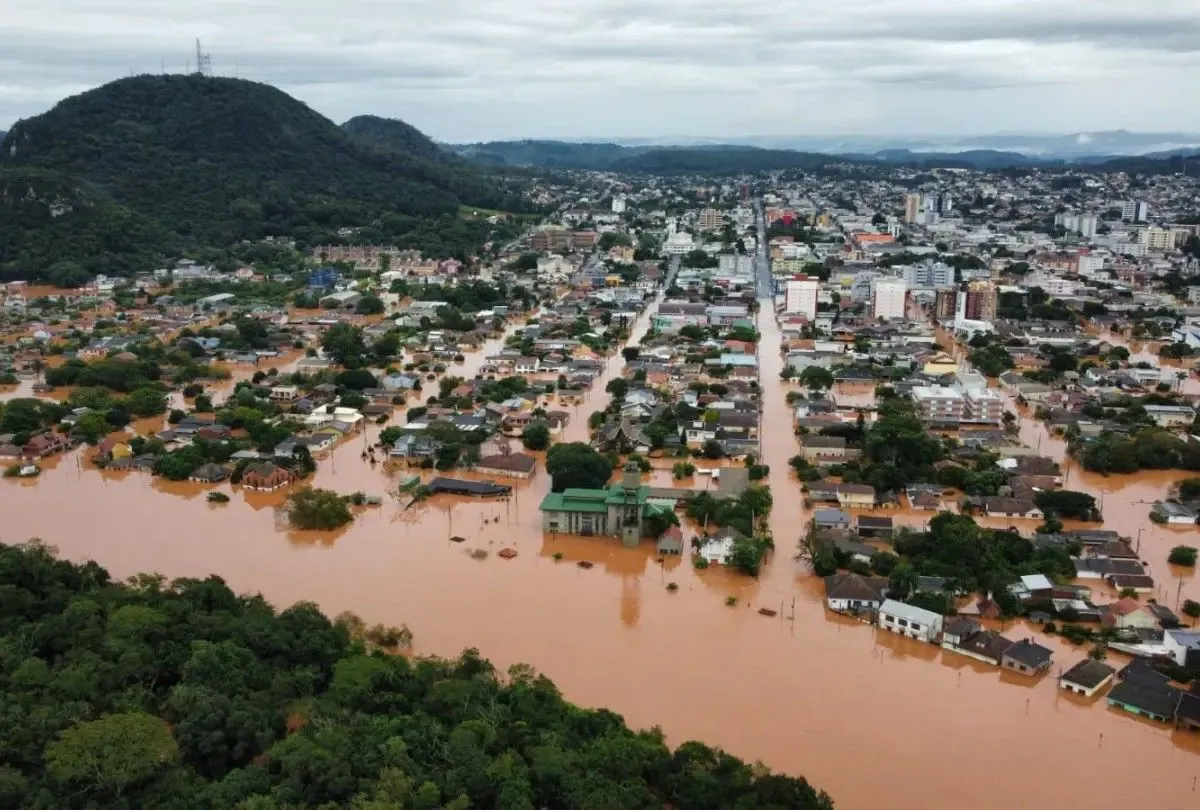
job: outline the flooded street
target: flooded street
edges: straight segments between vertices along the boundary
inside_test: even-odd
[[[611,539],[542,534],[538,506],[550,483],[544,471],[514,485],[514,496],[507,502],[481,502],[438,496],[406,509],[391,497],[337,533],[292,532],[277,525],[275,510],[286,494],[161,482],[136,473],[100,473],[74,455],[47,463],[39,480],[0,480],[4,541],[41,537],[71,559],[95,559],[119,576],[153,569],[174,577],[218,574],[239,591],[260,591],[279,606],[309,599],[331,614],[351,609],[369,622],[406,623],[415,632],[417,652],[447,655],[475,646],[501,668],[525,660],[554,679],[570,700],[617,710],[635,727],[660,725],[674,744],[693,737],[812,780],[848,809],[962,807],[1001,810],[1034,802],[1063,807],[1193,806],[1200,797],[1192,788],[1200,770],[1200,735],[1176,732],[1061,693],[1053,677],[1033,681],[826,613],[820,581],[790,560],[808,515],[786,461],[798,451],[781,383],[780,332],[767,305],[759,316],[764,407],[761,431],[775,504],[770,523],[779,549],[758,581],[715,568],[697,572],[688,560],[657,561],[650,542],[630,551]],[[1195,541],[1195,531],[1157,527],[1146,518],[1149,505],[1180,472],[1104,478],[1071,468],[1066,486],[1104,494],[1105,526],[1142,539],[1142,553],[1173,604],[1177,585],[1164,560],[1171,545]],[[362,437],[341,444],[320,466],[314,485],[381,495],[408,471],[370,467],[360,459]],[[585,440],[587,416],[607,402],[604,386],[624,364],[617,352],[583,404],[576,407],[560,441]],[[1022,437],[1061,459],[1063,447],[1023,411]],[[447,372],[468,378],[504,341],[496,338]],[[1038,637],[1056,651],[1054,674],[1086,655],[1055,637]],[[208,504],[203,495],[213,487],[233,493],[227,505]],[[1108,762],[1137,777],[1124,780],[1104,779]],[[647,331],[649,312],[635,324],[632,343]],[[1196,580],[1185,576],[1182,594],[1198,598]],[[669,471],[653,473],[654,485],[670,486]],[[1032,632],[1010,624],[1005,631],[1014,640]],[[518,551],[512,560],[496,556],[506,546]],[[778,610],[775,618],[758,615],[759,606]],[[374,442],[380,426],[369,425],[366,441]],[[703,489],[704,478],[679,483]]]

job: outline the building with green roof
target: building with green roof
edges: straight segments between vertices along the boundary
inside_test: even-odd
[[[619,537],[626,546],[636,546],[650,531],[646,518],[664,509],[670,511],[671,505],[649,500],[649,487],[641,484],[640,471],[636,465],[626,465],[621,481],[599,489],[569,488],[560,493],[550,492],[540,504],[544,531],[586,535],[606,535]]]

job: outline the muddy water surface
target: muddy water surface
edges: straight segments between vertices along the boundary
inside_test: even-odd
[[[1176,733],[1058,693],[1053,679],[1027,680],[825,613],[819,581],[791,562],[789,553],[807,518],[798,484],[784,473],[796,446],[779,376],[779,329],[763,314],[764,461],[770,465],[776,504],[771,523],[780,550],[758,581],[717,569],[697,571],[685,560],[658,561],[648,543],[630,551],[609,540],[542,534],[537,506],[548,485],[544,472],[517,484],[510,501],[471,502],[438,496],[404,511],[396,499],[363,511],[353,525],[335,535],[289,532],[275,518],[284,493],[234,493],[231,504],[210,506],[202,496],[210,487],[159,482],[134,473],[100,474],[72,456],[50,463],[37,483],[0,481],[4,540],[41,536],[72,559],[94,558],[119,575],[154,569],[172,576],[219,574],[238,590],[261,591],[278,604],[310,599],[332,614],[349,608],[370,621],[410,624],[420,652],[450,655],[473,645],[501,666],[526,660],[555,679],[571,700],[618,710],[635,726],[661,725],[674,743],[696,737],[813,780],[846,808],[1013,808],[1014,792],[1056,807],[1192,806],[1193,780],[1200,772],[1200,736]],[[1134,535],[1143,525],[1142,552],[1155,562],[1175,533],[1151,527],[1138,500],[1157,498],[1170,475],[1133,480],[1094,479],[1072,470],[1070,484],[1104,491],[1107,524]],[[319,468],[317,486],[382,493],[406,471],[367,466],[358,439],[341,445]],[[588,414],[605,403],[604,382],[621,367],[619,354],[566,430],[565,440],[583,438]],[[495,340],[449,372],[468,376],[501,342]],[[1057,650],[1055,672],[1084,654],[1043,639]],[[669,472],[656,470],[647,480],[670,486]],[[1132,779],[1108,778],[1115,763]],[[496,556],[506,546],[519,552],[511,561]],[[756,613],[764,605],[780,612],[771,619]],[[1013,638],[1034,632],[1009,625]],[[704,487],[699,477],[678,486]]]

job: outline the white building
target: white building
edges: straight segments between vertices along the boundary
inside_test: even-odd
[[[938,613],[889,599],[878,608],[877,625],[884,630],[931,643],[936,643],[942,631],[943,617]]]
[[[626,209],[626,198],[622,195],[615,195],[612,199],[611,207],[612,213],[624,213]]]
[[[877,278],[874,284],[872,314],[873,318],[888,320],[905,318],[906,313],[907,285],[905,279],[891,278]]]
[[[667,255],[684,255],[695,249],[696,245],[691,235],[685,232],[672,232],[665,241],[663,247],[663,252]]]
[[[909,288],[932,288],[937,289],[951,287],[955,284],[955,271],[953,267],[942,262],[927,262],[921,264],[904,267],[904,279]]]
[[[1161,228],[1152,226],[1145,229],[1141,232],[1141,242],[1149,251],[1167,251],[1174,249],[1174,233],[1169,229]]]
[[[1140,222],[1145,222],[1148,217],[1148,207],[1146,203],[1141,201],[1131,200],[1123,203],[1121,213],[1123,221]]]
[[[788,279],[786,287],[785,314],[798,314],[811,321],[815,320],[817,311],[819,287],[819,280],[811,278],[802,278],[798,279]]]

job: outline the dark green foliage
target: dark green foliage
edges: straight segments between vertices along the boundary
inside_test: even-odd
[[[552,682],[521,664],[502,677],[473,649],[450,661],[367,653],[353,619],[334,625],[311,604],[300,603],[278,614],[259,596],[238,596],[216,577],[172,581],[145,574],[118,585],[95,563],[76,565],[58,560],[43,546],[0,546],[0,591],[7,597],[0,618],[0,799],[6,807],[87,808],[428,808],[630,808],[828,810],[833,802],[802,779],[769,774],[700,743],[686,742],[672,753],[657,730],[634,733],[611,711],[581,709],[565,702]]]
[[[295,528],[307,530],[333,530],[349,522],[354,518],[346,502],[337,494],[328,490],[306,487],[289,496],[286,507],[291,525]]]
[[[67,261],[86,272],[126,273],[152,269],[162,257],[207,246],[223,249],[239,241],[274,236],[291,237],[304,246],[336,241],[338,228],[369,226],[360,236],[369,241],[391,241],[403,247],[420,247],[436,255],[466,255],[489,234],[489,224],[459,219],[457,190],[487,191],[489,182],[466,168],[452,170],[414,157],[364,147],[327,119],[273,87],[243,80],[179,75],[148,75],[122,79],[63,101],[45,114],[16,123],[6,137],[0,156],[0,195],[5,209],[0,217],[0,270],[16,273],[20,264],[44,267],[52,278],[56,262]],[[68,276],[73,268],[63,265],[56,271]]]
[[[1196,546],[1180,545],[1172,548],[1168,557],[1168,562],[1172,564],[1188,567],[1195,567],[1197,560],[1198,552]]]
[[[550,432],[546,423],[541,421],[534,421],[527,425],[523,431],[521,436],[523,445],[528,449],[533,450],[544,450],[548,447],[550,440]]]
[[[917,574],[945,577],[968,591],[990,591],[998,602],[1008,595],[1006,586],[1021,575],[1039,573],[1061,581],[1070,581],[1074,576],[1074,567],[1066,550],[1037,547],[1014,531],[991,530],[979,526],[968,516],[946,513],[940,513],[930,520],[928,532],[901,531],[896,534],[894,548],[899,555],[909,561]]]
[[[603,488],[614,470],[610,460],[585,443],[574,442],[556,444],[547,453],[546,468],[552,478],[552,491],[560,492],[568,488]]]
[[[1072,445],[1071,450],[1087,470],[1108,473],[1131,473],[1143,469],[1173,469],[1200,470],[1200,448],[1184,440],[1167,430],[1158,428],[1146,428],[1128,436],[1115,433],[1104,433],[1093,440]]]
[[[1082,492],[1067,490],[1045,490],[1037,492],[1034,499],[1038,507],[1047,515],[1052,514],[1056,517],[1084,520],[1100,520],[1101,517],[1094,497]]]

